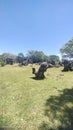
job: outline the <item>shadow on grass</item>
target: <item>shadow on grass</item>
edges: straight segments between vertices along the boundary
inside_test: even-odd
[[[31,79],[38,80],[44,80],[45,78],[46,77],[42,78],[31,77]]]
[[[59,95],[60,96],[52,96],[48,99],[47,100],[45,105],[46,107],[45,111],[45,115],[48,119],[48,121],[44,121],[39,128],[39,130],[73,130],[73,88],[71,89],[65,89],[62,91],[61,92]]]

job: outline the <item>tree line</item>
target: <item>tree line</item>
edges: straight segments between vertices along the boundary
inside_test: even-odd
[[[45,61],[54,65],[57,64],[61,63],[60,62],[59,56],[55,55],[51,55],[49,56],[45,55],[43,51],[31,50],[32,51],[28,51],[27,55],[25,57],[23,53],[18,53],[20,54],[16,55],[9,53],[4,53],[0,55],[0,66],[3,66],[7,64],[13,65],[14,63],[18,63],[20,65],[26,65],[32,63],[30,64],[37,63],[45,62]],[[70,59],[70,60],[73,59],[73,39],[72,39],[68,41],[69,42],[65,44],[60,50],[60,52],[62,56],[62,61],[66,60],[67,58],[67,60]]]
[[[47,61],[48,62],[53,63],[51,64],[56,64],[60,62],[58,61],[60,61],[58,56],[54,55],[50,55],[50,56],[45,55],[44,52],[40,51],[36,51],[32,50],[33,51],[29,51],[27,55],[28,56],[24,56],[24,54],[22,53],[18,53],[20,54],[16,55],[9,53],[4,53],[0,55],[0,65],[3,66],[7,64],[13,65],[14,63],[18,63],[20,65],[26,65],[31,63],[31,64],[35,63],[39,63]]]

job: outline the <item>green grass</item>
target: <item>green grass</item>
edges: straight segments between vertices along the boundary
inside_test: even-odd
[[[64,72],[60,71],[64,68],[49,68],[45,73],[46,78],[43,80],[34,80],[33,77],[36,76],[32,74],[32,66],[30,65],[25,67],[11,66],[7,65],[9,66],[1,67],[0,68],[0,127],[4,127],[8,128],[6,130],[11,130],[11,128],[15,129],[15,130],[19,128],[21,130],[61,130],[70,130],[68,129],[72,130],[73,128],[73,120],[72,122],[73,114],[73,72]],[[35,67],[38,68],[38,66]]]

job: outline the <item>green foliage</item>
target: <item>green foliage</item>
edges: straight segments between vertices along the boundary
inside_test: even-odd
[[[33,51],[29,51],[27,55],[30,60],[31,58],[32,63],[38,63],[46,60],[47,58],[47,56],[41,51],[37,51],[31,50]]]
[[[58,64],[60,61],[59,56],[55,55],[50,55],[48,59],[49,59],[49,61],[53,64]]]
[[[23,63],[24,59],[24,54],[23,53],[19,53],[17,57],[16,58],[17,62],[19,63]]]
[[[6,64],[11,64],[11,66],[14,62],[15,64],[16,56],[15,55],[8,53],[4,53],[0,56],[2,56],[3,62],[4,60]]]
[[[0,55],[0,65],[1,67],[5,66],[6,63],[5,62],[3,59],[2,55]]]
[[[73,57],[73,39],[72,39],[68,41],[69,42],[65,44],[60,50],[61,54],[63,55],[67,55],[67,57]]]
[[[7,64],[3,61],[0,61],[0,66],[2,67],[6,65]]]

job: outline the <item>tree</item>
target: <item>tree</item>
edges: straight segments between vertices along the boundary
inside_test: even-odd
[[[68,59],[73,58],[73,39],[72,39],[68,41],[69,42],[65,44],[60,50],[60,51],[62,55],[62,59],[66,59],[70,58]]]
[[[12,54],[8,53],[3,53],[2,56],[3,61],[7,64],[11,64],[11,65],[15,62],[16,58],[16,56]]]
[[[19,53],[16,59],[18,63],[23,63],[24,59],[24,54],[23,53]]]
[[[33,51],[29,51],[27,55],[30,60],[31,58],[32,63],[36,63],[43,62],[45,59],[46,61],[46,55],[41,51],[37,51],[31,50]]]
[[[2,55],[0,55],[0,65],[1,67],[5,66],[5,63],[3,59]]]
[[[2,60],[1,62],[0,60],[0,65],[1,67],[5,66],[5,62]]]
[[[54,55],[50,55],[48,59],[49,59],[50,63],[52,63],[54,65],[59,63],[60,62],[59,57],[60,56]]]

